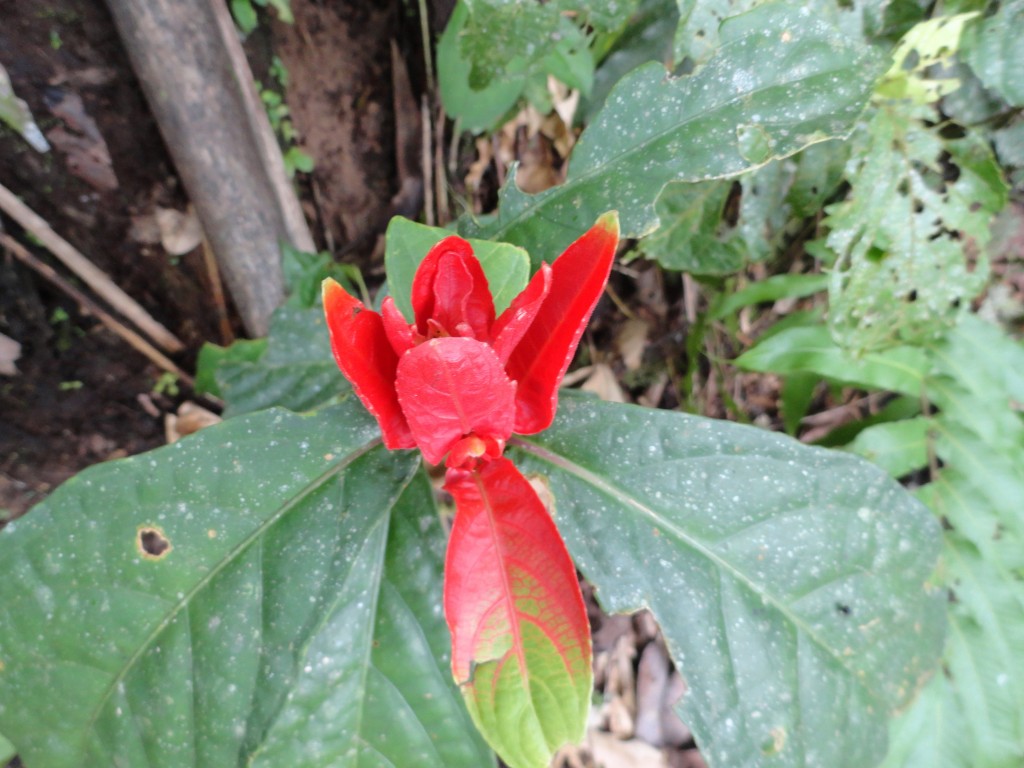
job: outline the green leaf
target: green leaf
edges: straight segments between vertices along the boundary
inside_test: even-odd
[[[558,253],[606,211],[616,209],[620,213],[623,237],[638,237],[650,233],[659,223],[654,204],[663,186],[672,181],[697,181],[734,176],[757,164],[743,157],[736,127],[756,124],[766,133],[771,158],[792,155],[804,146],[846,133],[862,109],[878,69],[877,57],[859,41],[842,35],[829,25],[784,5],[769,4],[725,22],[721,30],[722,44],[716,56],[692,75],[672,80],[659,64],[645,64],[620,81],[575,148],[564,184],[533,196],[520,192],[512,172],[501,194],[498,218],[485,225],[463,220],[464,232],[523,245],[535,262]]]
[[[198,355],[196,367],[195,389],[198,394],[209,394],[220,398],[224,397],[216,381],[217,370],[222,366],[229,366],[235,363],[252,363],[257,361],[265,354],[267,347],[267,338],[250,340],[246,339],[237,340],[227,347],[205,342]]]
[[[1019,648],[1024,647],[1024,591],[1019,578],[981,555],[967,543],[949,539],[944,554],[949,582],[953,585],[949,637],[943,663],[947,673],[935,676],[912,707],[892,724],[892,750],[882,768],[932,768],[938,764],[946,768],[1017,768],[1024,759],[1024,669]]]
[[[828,141],[806,147],[796,158],[797,169],[786,199],[793,209],[793,214],[799,218],[816,215],[826,200],[833,196],[841,183],[845,164],[849,155],[849,142],[841,141]]]
[[[697,183],[673,183],[666,185],[656,202],[656,210],[660,224],[657,230],[641,242],[640,249],[645,257],[655,260],[666,269],[684,271],[700,275],[728,275],[741,268],[745,260],[745,252],[736,244],[719,238],[724,207],[730,195],[731,183],[717,180]]]
[[[417,269],[431,247],[453,233],[443,229],[418,224],[402,217],[394,217],[389,224],[386,235],[385,265],[387,270],[389,293],[404,316],[412,323],[413,313],[410,297],[413,279]],[[530,269],[529,257],[523,249],[508,244],[470,239],[470,243],[485,273],[498,313],[502,312],[528,283]]]
[[[796,173],[796,165],[789,160],[772,162],[739,178],[742,190],[737,228],[737,234],[744,244],[747,257],[750,261],[762,261],[769,258],[775,253],[777,242],[784,233],[792,215],[787,195]]]
[[[621,27],[621,33],[603,38],[599,35],[594,44],[595,58],[599,59],[600,63],[594,75],[594,84],[589,96],[583,96],[580,102],[577,122],[585,125],[592,122],[593,116],[599,112],[613,86],[629,72],[644,63],[651,61],[665,62],[671,59],[672,38],[678,24],[678,15],[674,0],[641,0],[636,11]]]
[[[554,427],[537,437],[515,439],[515,459],[524,471],[544,477],[555,499],[554,517],[577,563],[609,612],[651,608],[689,688],[679,707],[711,766],[819,766],[860,768],[877,763],[885,753],[887,714],[908,702],[938,658],[942,641],[943,603],[925,587],[937,560],[940,530],[930,513],[880,470],[851,455],[815,449],[762,430],[689,416],[564,396]]]
[[[916,24],[906,33],[893,53],[893,64],[880,82],[876,90],[878,96],[889,99],[907,99],[912,103],[920,105],[932,103],[961,87],[959,80],[948,76],[948,67],[957,51],[965,24],[976,18],[980,12],[976,11],[948,16],[938,16]],[[931,75],[937,71],[945,75],[937,78]]]
[[[823,274],[783,274],[756,281],[742,289],[731,293],[715,308],[712,315],[713,319],[721,319],[737,312],[744,307],[762,303],[774,302],[784,298],[802,298],[822,291],[828,286],[828,276]]]
[[[811,373],[799,372],[786,376],[783,381],[780,396],[780,406],[784,428],[788,434],[795,435],[813,400],[814,395],[821,378]]]
[[[244,36],[249,34],[254,31],[258,24],[258,20],[256,12],[249,0],[231,0],[230,7],[236,23]]]
[[[286,766],[303,767],[384,765],[485,766],[494,762],[472,727],[444,660],[450,642],[439,609],[445,543],[428,482],[412,453],[391,454],[380,447],[377,426],[354,400],[310,418],[277,410],[235,419],[152,453],[91,467],[0,533],[5,578],[0,583],[0,728],[17,736],[22,760],[29,766]]]
[[[1019,107],[1024,106],[1024,82],[1020,75],[1024,68],[1024,48],[1021,44],[1020,31],[1024,26],[1024,0],[1010,0],[999,5],[995,13],[967,31],[962,42],[966,60],[987,88],[995,91],[1011,105]]]
[[[868,388],[883,389],[914,395],[921,394],[922,382],[929,365],[926,353],[921,348],[908,346],[892,348],[882,353],[870,353],[857,357],[839,347],[823,325],[791,327],[764,339],[734,361],[737,366],[749,370],[782,374],[811,372],[826,378]]]
[[[863,429],[847,447],[851,450],[885,469],[892,476],[898,478],[928,465],[928,448],[932,426],[932,420],[924,416],[911,419],[875,425]]]
[[[460,40],[462,54],[471,62],[470,86],[478,90],[484,88],[493,80],[522,72],[530,72],[549,62],[552,56],[573,56],[586,59],[592,75],[593,63],[589,53],[587,36],[580,28],[583,24],[595,32],[605,31],[617,25],[623,16],[628,16],[638,0],[598,0],[594,2],[567,0],[509,2],[505,0],[463,0],[469,13]],[[580,87],[579,83],[566,82],[571,86]]]
[[[457,3],[448,24],[437,45],[437,63],[440,95],[447,113],[460,120],[463,127],[471,131],[481,131],[490,127],[515,105],[526,85],[527,77],[525,73],[518,73],[491,81],[484,89],[473,89],[470,85],[471,62],[463,55],[459,41],[468,18],[468,12],[464,3]]]
[[[322,308],[297,309],[285,306],[275,311],[272,317],[265,353],[255,358],[256,345],[234,354],[230,352],[241,342],[236,342],[217,365],[214,374],[220,395],[226,401],[225,418],[276,406],[281,406],[296,411],[310,410],[333,401],[349,390],[349,384],[340,373],[331,353],[329,338]]]
[[[937,117],[931,107],[916,107],[906,101],[883,104],[855,135],[848,172],[852,189],[849,199],[829,208],[827,246],[837,255],[830,288],[830,327],[838,342],[854,351],[876,350],[898,343],[925,343],[939,338],[969,307],[970,301],[981,291],[987,278],[988,264],[982,252],[972,269],[968,266],[967,242],[975,253],[988,239],[991,219],[1006,202],[1006,187],[986,141],[973,133],[952,142],[943,139],[937,127],[925,123]]]
[[[0,64],[0,123],[7,125],[19,134],[38,152],[47,152],[50,148],[49,144],[36,123],[27,104],[14,93],[12,85],[6,69]]]
[[[5,765],[17,755],[17,751],[13,744],[6,738],[2,735],[0,735],[0,764]]]
[[[1024,346],[995,327],[969,315],[933,350],[934,370],[924,384],[929,397],[941,408],[929,426],[935,434],[934,450],[941,466],[932,483],[920,489],[919,495],[947,525],[943,575],[950,592],[949,611],[951,630],[944,660],[945,674],[934,679],[922,698],[893,726],[895,748],[886,768],[924,768],[936,765],[935,755],[942,755],[941,764],[949,768],[1011,768],[1024,762],[1024,665],[1020,652],[1024,639],[1024,524],[1020,511],[1020,499],[1024,498],[1024,423],[1018,409],[1024,398]]]
[[[677,0],[680,21],[675,34],[674,47],[674,61],[680,63],[687,59],[698,65],[704,63],[714,55],[720,44],[719,28],[726,19],[751,10],[764,3],[764,0]]]
[[[286,306],[301,309],[313,308],[321,305],[321,287],[324,280],[330,277],[339,282],[348,292],[355,294],[358,290],[366,297],[366,288],[359,269],[352,265],[340,264],[335,262],[331,254],[326,252],[314,253],[304,252],[285,244],[282,248],[282,271],[288,294]]]

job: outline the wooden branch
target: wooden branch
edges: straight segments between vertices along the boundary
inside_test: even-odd
[[[216,19],[220,36],[231,63],[261,160],[271,186],[271,190],[281,210],[289,242],[296,248],[305,252],[316,252],[316,247],[296,193],[288,176],[281,151],[261,98],[255,87],[255,80],[241,44],[226,2],[212,2],[211,6]]]
[[[7,234],[0,234],[0,242],[13,256],[51,282],[71,297],[86,311],[96,316],[101,323],[163,370],[173,373],[184,383],[194,389],[195,380],[180,368],[145,339],[120,322],[85,294],[69,283],[51,267],[38,259],[19,243]]]
[[[231,56],[216,6],[225,4],[206,0],[107,0],[114,22],[182,180],[221,267],[227,286],[250,336],[266,335],[272,311],[281,303],[285,292],[279,251],[282,240],[302,248],[304,244],[292,240],[270,170],[266,166],[256,123],[266,118],[247,106],[246,91],[252,74],[237,71],[237,58]]]
[[[32,234],[54,255],[114,308],[131,321],[167,352],[175,353],[184,349],[184,344],[166,328],[158,322],[140,305],[115,284],[108,276],[53,230],[45,220],[40,217],[0,183],[0,208],[19,224],[24,230]]]

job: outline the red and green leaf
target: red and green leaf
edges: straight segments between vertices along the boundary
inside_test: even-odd
[[[415,447],[415,442],[399,403],[394,383],[398,364],[398,357],[388,339],[381,316],[366,309],[362,302],[352,296],[337,282],[329,278],[322,285],[324,308],[334,357],[343,374],[351,383],[358,397],[380,425],[385,446],[391,450]]]
[[[617,213],[611,212],[603,215],[590,230],[572,244],[552,265],[551,289],[533,321],[509,357],[506,367],[510,377],[518,383],[515,433],[532,434],[547,428],[552,422],[557,405],[557,389],[572,359],[581,336],[607,281],[618,241],[619,227]]]
[[[582,739],[589,707],[592,679],[589,627],[573,564],[553,522],[533,488],[508,459],[500,458],[474,470],[449,470],[445,487],[455,499],[457,511],[446,558],[444,603],[446,617],[452,636],[452,669],[474,721],[489,743],[512,768],[545,767],[558,747]]]

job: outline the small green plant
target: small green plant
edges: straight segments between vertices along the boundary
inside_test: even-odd
[[[256,85],[273,130],[284,148],[283,158],[288,176],[292,177],[297,172],[310,173],[314,167],[314,160],[295,144],[298,137],[290,116],[290,111],[280,91],[265,87],[257,80]],[[274,55],[270,69],[270,74],[282,90],[287,88],[288,77],[287,70],[280,58]]]
[[[235,22],[244,35],[248,35],[255,30],[259,22],[257,7],[261,8],[272,7],[280,20],[286,23],[293,23],[294,19],[291,8],[290,0],[231,0],[230,6]]]
[[[162,395],[167,395],[171,397],[179,396],[180,390],[178,383],[178,376],[171,372],[164,372],[157,378],[151,391],[155,394]]]
[[[65,352],[71,348],[76,338],[80,338],[84,336],[84,331],[79,327],[73,323],[71,318],[67,312],[62,307],[57,307],[51,314],[49,321],[56,334],[56,346],[59,352]]]

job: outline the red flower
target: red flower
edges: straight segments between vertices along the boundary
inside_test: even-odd
[[[333,280],[323,282],[324,304],[334,357],[360,399],[379,422],[386,447],[393,449],[419,447],[427,461],[436,465],[446,457],[448,467],[472,466],[477,459],[499,457],[511,433],[532,434],[550,426],[557,404],[557,390],[608,277],[618,237],[617,216],[608,213],[549,266],[544,263],[527,286],[497,318],[485,275],[468,242],[451,235],[432,248],[417,270],[411,290],[415,321],[409,325],[390,297],[384,300],[381,314],[368,310]]]
[[[368,310],[333,280],[323,282],[324,303],[334,356],[360,399],[379,422],[387,448],[420,448],[427,461],[435,465],[447,456],[446,487],[456,503],[456,512],[446,556],[444,610],[452,638],[452,670],[473,720],[492,746],[513,766],[545,762],[562,744],[580,739],[587,719],[592,680],[589,626],[573,563],[554,523],[531,484],[502,453],[511,433],[535,433],[551,425],[557,404],[557,390],[608,277],[618,238],[618,220],[614,212],[604,216],[549,266],[545,264],[499,317],[483,271],[468,242],[450,236],[431,249],[417,270],[411,290],[415,321],[409,325],[389,296],[380,314]]]

